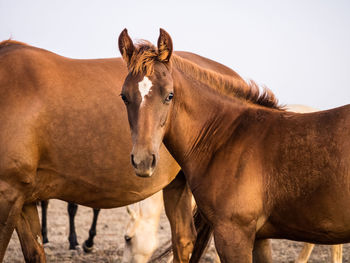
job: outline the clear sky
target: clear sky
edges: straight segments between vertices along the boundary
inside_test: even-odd
[[[147,39],[156,44],[160,26],[169,32],[172,37],[175,50],[184,50],[194,52],[222,63],[232,68],[245,78],[254,80],[260,84],[268,86],[284,104],[303,104],[322,109],[335,107],[350,103],[350,0],[319,0],[231,1],[225,0],[207,1],[175,0],[171,1],[89,0],[0,0],[0,40],[11,38],[44,48],[62,55],[75,58],[95,58],[120,56],[117,45],[117,38],[122,29],[127,28],[132,39]]]

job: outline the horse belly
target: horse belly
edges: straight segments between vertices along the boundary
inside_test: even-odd
[[[333,244],[346,243],[350,241],[350,195],[344,193],[339,194],[339,190],[326,193],[322,195],[317,195],[298,202],[294,202],[289,204],[285,204],[283,208],[279,208],[274,211],[266,223],[257,234],[258,237],[283,238],[299,241],[326,244]]]
[[[40,182],[38,189],[41,193],[41,199],[55,198],[92,207],[101,208],[108,208],[124,206],[141,200],[160,190],[168,184],[176,175],[179,169],[176,163],[169,154],[162,151],[159,166],[154,177],[148,178],[141,178],[136,176],[130,162],[130,153],[131,145],[129,145],[130,138],[124,138],[131,135],[121,132],[115,126],[92,136],[86,136],[82,138],[78,138],[80,134],[72,133],[72,137],[66,136],[66,138],[58,141],[53,140],[49,145],[48,161],[43,161],[39,164],[38,175]]]

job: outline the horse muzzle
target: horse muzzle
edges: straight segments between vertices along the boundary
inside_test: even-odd
[[[151,153],[152,154],[138,153],[132,153],[131,156],[131,162],[137,176],[144,177],[151,177],[155,169],[157,162],[157,158],[155,154]]]

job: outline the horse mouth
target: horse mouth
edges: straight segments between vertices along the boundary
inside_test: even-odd
[[[135,172],[138,177],[147,178],[152,177],[153,171],[154,170],[148,169],[150,170],[142,171],[138,171],[136,170]]]

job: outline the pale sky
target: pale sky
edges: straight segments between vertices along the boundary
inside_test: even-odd
[[[322,109],[326,109],[350,103],[350,1],[320,0],[230,1],[226,0],[206,1],[177,0],[169,1],[125,1],[109,0],[0,0],[0,40],[11,38],[52,51],[64,56],[75,58],[89,58],[120,57],[116,39],[125,27],[133,39],[147,39],[156,44],[160,27],[164,28],[172,37],[175,50],[190,51],[223,63],[235,70],[246,79],[253,79],[259,84],[268,86],[276,95],[282,104],[303,104]]]

